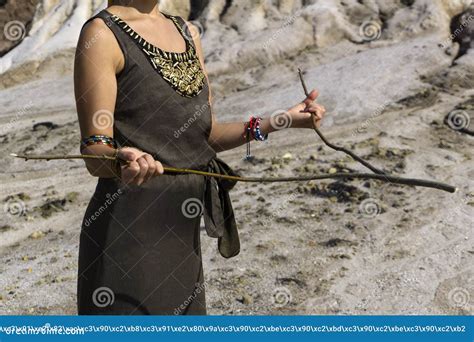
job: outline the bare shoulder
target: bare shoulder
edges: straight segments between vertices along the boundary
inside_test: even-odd
[[[115,38],[112,32],[103,19],[99,18],[94,18],[85,24],[82,28],[79,39],[79,46],[87,49],[92,48],[98,41],[102,44],[110,45],[114,42]]]
[[[84,56],[86,60],[92,61],[95,60],[100,60],[102,65],[105,63],[111,65],[117,73],[124,66],[124,57],[114,34],[102,18],[94,18],[84,25],[80,33],[76,54],[79,56]]]

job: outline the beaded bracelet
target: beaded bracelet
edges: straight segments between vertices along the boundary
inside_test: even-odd
[[[82,153],[82,150],[89,146],[97,144],[106,145],[112,148],[116,148],[119,146],[118,145],[115,139],[109,136],[105,135],[92,135],[90,136],[82,139],[80,145],[80,150]]]
[[[260,126],[260,122],[262,118],[258,117],[255,119],[254,130],[254,139],[259,141],[263,141],[267,140],[268,136],[268,133],[264,135],[261,134]]]
[[[253,157],[250,153],[250,136],[252,136],[254,140],[261,141],[265,141],[268,137],[268,133],[264,135],[261,134],[260,127],[260,122],[262,119],[261,117],[257,117],[251,116],[249,120],[249,121],[244,124],[244,133],[245,131],[244,137],[246,140],[247,149],[245,159],[248,160],[253,159]]]

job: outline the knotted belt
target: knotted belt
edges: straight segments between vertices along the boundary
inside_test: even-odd
[[[218,249],[221,255],[226,258],[230,258],[237,255],[240,251],[240,242],[232,204],[230,199],[229,192],[235,185],[238,181],[218,178],[208,176],[204,176],[206,179],[205,183],[204,202],[204,212],[203,212],[205,227],[208,236],[218,239]],[[215,156],[208,164],[205,171],[233,176],[239,176],[225,162]]]

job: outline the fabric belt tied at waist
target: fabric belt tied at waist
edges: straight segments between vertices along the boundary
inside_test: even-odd
[[[240,242],[232,204],[230,199],[229,192],[235,185],[237,181],[205,176],[206,180],[205,184],[204,201],[204,212],[203,212],[205,227],[208,236],[218,239],[218,249],[221,255],[226,258],[230,258],[240,253]],[[239,176],[225,162],[215,156],[208,164],[206,171],[216,173],[234,176]]]

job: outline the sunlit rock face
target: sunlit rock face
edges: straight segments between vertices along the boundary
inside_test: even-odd
[[[160,10],[187,18],[198,28],[204,51],[207,71],[212,81],[216,102],[233,93],[244,94],[239,91],[258,85],[265,88],[274,83],[275,76],[280,79],[280,83],[273,85],[273,92],[278,95],[264,103],[269,110],[278,109],[290,100],[299,96],[299,90],[283,86],[284,79],[295,72],[291,61],[299,56],[307,56],[305,60],[308,80],[321,89],[321,100],[325,100],[329,110],[338,111],[332,118],[335,122],[349,118],[353,120],[372,112],[384,104],[402,99],[424,87],[421,78],[428,77],[434,79],[457,58],[467,53],[471,45],[472,28],[470,0],[411,0],[396,1],[380,0],[347,0],[343,1],[323,0],[268,0],[246,1],[218,0],[161,0]],[[30,8],[28,31],[20,43],[0,60],[1,88],[7,88],[46,75],[50,78],[72,75],[75,46],[83,23],[95,13],[106,7],[107,1],[41,0],[35,7],[32,2],[18,11],[25,14]],[[11,0],[1,8],[14,16],[16,1]],[[252,108],[262,106],[262,100],[250,98],[244,101]],[[459,26],[467,20],[469,24],[460,31]],[[380,84],[375,89],[369,89],[369,84]],[[11,48],[12,42],[1,43]],[[391,72],[391,79],[385,76]]]
[[[238,50],[238,63],[262,63],[262,50],[265,54],[264,60],[273,60],[298,54],[305,49],[313,46],[321,48],[330,47],[344,40],[356,43],[363,43],[374,38],[384,40],[395,41],[427,34],[438,33],[441,40],[450,37],[450,20],[468,9],[471,0],[402,0],[398,1],[380,0],[359,1],[355,0],[336,1],[330,0],[271,0],[243,1],[221,0],[161,0],[160,10],[194,21],[202,32],[207,54],[211,54],[220,49],[225,53],[215,53],[221,58],[215,62],[228,62],[230,67],[235,67],[235,59]],[[15,57],[15,64],[46,58],[52,50],[66,50],[74,47],[82,23],[95,12],[106,6],[106,1],[60,0],[0,0],[0,23],[3,28],[10,22],[8,38],[4,35],[0,43],[0,54],[4,54],[14,46],[19,46],[18,51],[11,54]],[[14,65],[8,57],[0,66],[0,74]],[[19,47],[24,40],[27,48]],[[293,39],[286,39],[289,35]]]
[[[1,57],[21,42],[28,33],[31,27],[31,23],[34,17],[39,0],[0,0],[0,28],[2,29],[2,33],[0,41],[0,55]]]
[[[454,16],[451,20],[450,26],[451,34],[449,38],[456,42],[460,45],[459,51],[457,57],[460,57],[466,54],[469,50],[474,48],[474,3],[467,10]]]

